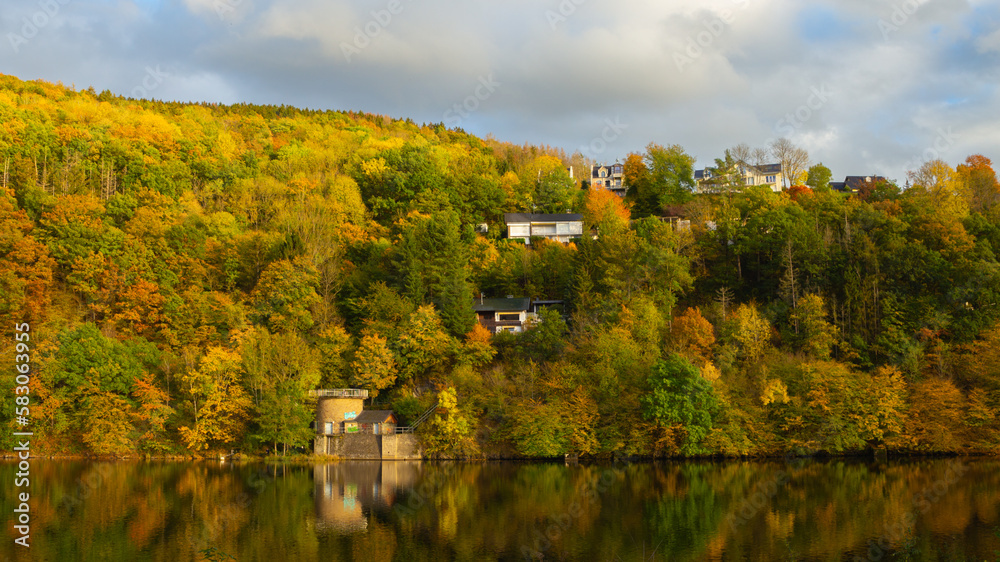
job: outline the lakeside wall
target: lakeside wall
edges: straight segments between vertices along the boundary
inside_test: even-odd
[[[343,434],[341,435],[318,435],[314,441],[314,453],[318,455],[329,455],[344,459],[357,460],[419,460],[423,458],[423,454],[416,436],[412,434],[375,435],[371,434]]]

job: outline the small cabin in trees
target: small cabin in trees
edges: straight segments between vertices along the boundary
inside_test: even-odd
[[[476,313],[480,324],[493,334],[505,331],[515,333],[522,332],[528,322],[536,317],[535,313],[531,310],[531,298],[480,298],[473,303],[473,309]]]
[[[356,433],[369,433],[377,435],[394,434],[397,423],[397,419],[391,410],[364,410],[363,401],[369,397],[368,390],[358,389],[336,389],[332,390],[317,390],[310,393],[317,398],[316,419],[315,424],[318,436],[325,436]]]
[[[583,235],[583,215],[569,213],[555,214],[509,213],[504,215],[507,228],[507,236],[511,239],[519,239],[530,245],[531,237],[540,237],[563,243],[567,243],[579,238]]]
[[[317,399],[315,426],[314,453],[318,455],[332,455],[344,458],[373,460],[382,459],[416,459],[423,458],[419,443],[413,433],[414,427],[425,419],[434,410],[429,410],[411,427],[398,427],[397,418],[391,410],[364,410],[362,402],[370,396],[367,389],[325,389],[310,391],[310,396]]]
[[[397,425],[397,420],[394,414],[391,410],[367,410],[360,413],[356,418],[345,424],[352,428],[348,432],[353,432],[378,435],[395,434],[395,430]]]

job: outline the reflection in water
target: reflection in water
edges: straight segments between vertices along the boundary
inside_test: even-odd
[[[348,534],[365,531],[369,524],[363,508],[367,507],[369,511],[376,505],[390,507],[396,502],[396,497],[401,489],[413,487],[418,477],[420,464],[411,462],[349,462],[313,466],[314,494],[317,521],[316,526],[318,532]]]
[[[32,461],[30,552],[14,545],[12,526],[8,525],[0,549],[0,561],[69,560],[205,560],[207,550],[245,560],[362,560],[367,561],[524,560],[526,556],[549,560],[796,561],[884,560],[1000,562],[1000,461],[986,459],[919,459],[874,463],[848,459],[792,462],[678,462],[567,466],[547,463],[443,463],[392,461],[347,462],[317,465],[222,464],[210,462],[125,462],[49,461]],[[0,513],[13,514],[15,497],[0,488]],[[13,482],[16,465],[0,461],[0,482]]]

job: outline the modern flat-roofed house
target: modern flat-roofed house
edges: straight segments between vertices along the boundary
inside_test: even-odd
[[[583,235],[583,215],[570,213],[558,214],[509,213],[504,215],[507,228],[507,234],[509,239],[520,239],[529,245],[531,237],[542,237],[563,243],[567,243]]]
[[[524,331],[526,324],[537,316],[531,310],[531,298],[477,298],[473,305],[473,309],[476,313],[480,324],[494,334],[504,331],[518,333]]]
[[[542,310],[551,308],[557,310],[561,315],[565,315],[565,305],[563,300],[550,300],[532,299],[530,305],[530,312],[537,317],[542,311]]]

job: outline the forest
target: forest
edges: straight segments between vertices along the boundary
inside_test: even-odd
[[[903,454],[1000,451],[1000,186],[988,157],[976,154],[955,165],[933,160],[910,172],[904,186],[885,180],[852,194],[831,190],[829,169],[800,164],[781,193],[733,180],[746,150],[728,150],[715,161],[713,192],[696,195],[692,156],[679,145],[650,143],[643,153],[624,155],[627,198],[587,186],[591,161],[553,147],[511,144],[438,125],[351,111],[315,111],[283,106],[191,104],[142,100],[0,75],[0,351],[11,366],[16,356],[30,355],[29,427],[35,454],[120,456],[216,454],[220,451],[280,455],[309,449],[314,404],[308,391],[323,388],[368,388],[373,407],[394,410],[404,425],[436,402],[437,414],[418,431],[427,454],[442,458],[679,456],[861,453],[877,448]],[[563,301],[521,334],[491,334],[477,322],[471,303],[482,294]],[[585,235],[572,244],[505,239],[504,212],[582,213]],[[10,451],[17,424],[14,375],[0,377],[0,442]],[[28,343],[14,336],[27,323]]]

